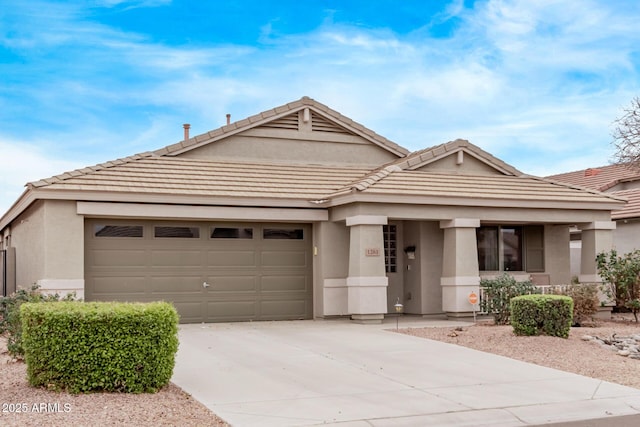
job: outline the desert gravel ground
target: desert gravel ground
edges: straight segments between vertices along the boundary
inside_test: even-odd
[[[11,359],[6,352],[6,340],[0,338],[0,422],[4,426],[96,426],[119,425],[152,426],[227,426],[226,423],[175,385],[171,384],[156,394],[130,394],[100,393],[73,395],[32,388],[27,384],[25,363]],[[582,341],[581,336],[586,335],[608,337],[614,334],[627,335],[640,333],[640,326],[625,319],[609,322],[599,322],[593,327],[572,328],[568,339],[544,336],[528,337],[518,337],[513,334],[511,326],[472,326],[460,328],[409,328],[398,332],[420,337],[442,341],[566,371],[633,387],[640,388],[640,361],[620,356],[593,343]]]
[[[14,360],[6,353],[6,339],[0,337],[0,426],[105,426],[116,425],[141,426],[229,426],[226,423],[178,387],[171,383],[156,394],[98,393],[74,395],[29,387],[26,377],[26,363]]]
[[[460,328],[417,328],[402,329],[398,332],[459,345],[539,365],[553,368],[640,389],[640,360],[621,356],[592,342],[587,342],[580,339],[585,335],[607,338],[615,334],[619,336],[627,336],[640,333],[640,326],[626,317],[611,321],[598,321],[591,327],[572,327],[568,339],[546,336],[514,336],[511,326],[487,326],[477,325]]]

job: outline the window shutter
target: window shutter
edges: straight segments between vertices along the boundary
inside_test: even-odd
[[[540,225],[536,225],[534,226],[527,226],[524,228],[525,236],[525,254],[526,272],[545,272],[544,257],[544,226]]]

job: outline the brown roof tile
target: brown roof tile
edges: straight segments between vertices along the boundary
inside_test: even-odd
[[[590,168],[582,170],[549,176],[546,178],[556,181],[577,185],[583,187],[592,188],[601,191],[606,191],[622,181],[634,178],[640,179],[640,170],[621,164],[616,164],[594,168]]]
[[[612,212],[612,219],[615,220],[627,219],[632,218],[636,218],[640,217],[640,189],[632,189],[628,190],[620,191],[610,193],[618,197],[624,198],[628,201],[626,205],[621,209]]]
[[[478,199],[545,201],[575,202],[616,202],[618,198],[595,191],[585,191],[577,190],[566,185],[558,184],[538,178],[528,176],[488,175],[454,175],[416,171],[390,171],[386,176],[367,186],[360,186],[355,188],[368,194],[377,194],[427,196],[458,197]]]
[[[152,193],[172,195],[184,195],[256,197],[268,197],[298,199],[304,200],[323,197],[342,187],[347,183],[364,176],[369,170],[356,168],[341,168],[224,162],[189,159],[174,157],[148,157],[121,163],[102,170],[77,176],[65,174],[31,184],[36,187],[47,187],[47,190],[76,190],[113,192]]]

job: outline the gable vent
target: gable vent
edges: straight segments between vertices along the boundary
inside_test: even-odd
[[[337,133],[350,134],[350,132],[334,123],[330,121],[319,115],[312,112],[311,119],[312,117],[312,131],[316,131],[329,132]]]
[[[290,115],[277,119],[268,122],[262,125],[261,127],[269,128],[298,130],[298,112]]]

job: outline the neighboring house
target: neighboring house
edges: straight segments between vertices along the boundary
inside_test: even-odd
[[[582,188],[586,188],[599,191],[627,200],[627,204],[612,212],[612,219],[616,225],[613,235],[613,246],[619,254],[623,254],[640,249],[640,169],[626,165],[616,164],[549,176],[547,179],[572,185]],[[580,270],[580,258],[581,246],[580,233],[576,230],[572,235],[571,243],[572,253],[572,274],[577,275]]]
[[[77,170],[28,184],[25,192],[0,220],[8,287],[36,284],[49,291],[75,291],[87,300],[172,301],[185,322],[297,319],[347,315],[360,322],[380,322],[399,300],[407,314],[465,316],[474,309],[467,300],[471,291],[477,292],[481,276],[494,276],[506,271],[523,279],[533,277],[557,284],[568,283],[570,225],[581,227],[585,253],[581,274],[587,280],[597,280],[594,257],[599,250],[610,248],[612,231],[611,212],[625,205],[619,198],[526,175],[467,141],[457,140],[412,153],[313,99],[304,98],[157,150]]]

